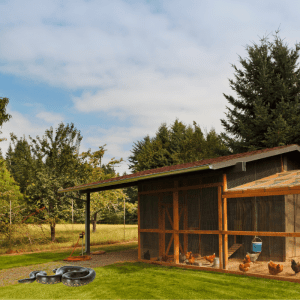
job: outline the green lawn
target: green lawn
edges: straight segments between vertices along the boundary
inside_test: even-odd
[[[180,269],[180,268],[151,265],[144,263],[120,263],[103,267],[95,268],[96,273],[96,277],[94,281],[86,286],[78,287],[69,287],[65,286],[61,283],[53,285],[43,285],[36,282],[29,284],[18,284],[0,288],[0,299],[115,299],[300,299],[300,285],[295,283],[226,274],[204,271]]]

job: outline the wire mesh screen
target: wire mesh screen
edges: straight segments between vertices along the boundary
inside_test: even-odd
[[[144,259],[144,255],[149,249],[150,257],[151,258],[155,257],[158,258],[159,254],[159,235],[158,233],[142,232],[141,235],[141,258]]]
[[[158,195],[155,195],[149,194],[147,195],[140,195],[140,223],[141,229],[158,229]]]
[[[201,190],[197,189],[193,190],[188,190],[186,193],[187,201],[188,221],[188,228],[191,229],[199,229],[200,223],[200,208],[201,194]]]
[[[201,217],[200,228],[203,230],[218,230],[218,188],[216,187],[210,187],[212,188],[208,188],[202,189],[200,205]]]
[[[228,230],[239,231],[257,231],[264,231],[285,232],[285,221],[284,196],[270,196],[268,197],[256,197],[256,201],[255,201],[255,197],[247,198],[228,199],[227,207],[228,215]],[[279,261],[283,261],[284,257],[285,241],[285,237],[269,237],[262,236],[258,237],[262,240],[262,251],[258,260],[265,261],[270,260]],[[236,242],[233,235],[228,235],[228,247],[230,248],[235,242],[238,244],[243,244],[242,248],[232,255],[232,258],[243,258],[247,252],[251,253],[253,236],[244,236],[240,235],[236,236]],[[256,212],[255,209],[255,204],[256,203]]]

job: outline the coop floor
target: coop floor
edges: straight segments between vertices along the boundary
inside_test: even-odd
[[[298,257],[292,257],[287,259],[286,262],[272,261],[277,264],[279,264],[278,263],[283,265],[283,271],[277,275],[273,276],[269,274],[268,265],[269,261],[256,261],[255,263],[251,263],[250,269],[246,273],[258,274],[263,275],[268,275],[272,277],[286,277],[290,278],[299,279],[299,283],[300,281],[300,273],[298,273],[295,277],[295,272],[292,270],[291,265],[291,259],[293,259],[297,262],[300,261],[300,256],[296,256]],[[228,269],[229,271],[240,272],[242,275],[244,272],[239,271],[239,265],[242,263],[242,259],[228,259]],[[194,261],[202,263],[202,267],[206,267],[207,268],[213,266],[209,262],[202,258],[201,258]],[[186,264],[182,264],[180,265],[184,265]]]

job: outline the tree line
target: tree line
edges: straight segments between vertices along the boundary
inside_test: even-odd
[[[166,123],[162,123],[154,137],[146,136],[141,140],[134,143],[131,156],[129,156],[129,167],[133,173],[146,170],[232,154],[289,144],[300,143],[300,117],[299,113],[300,77],[300,70],[297,63],[299,56],[300,44],[296,44],[294,49],[290,49],[279,36],[277,30],[272,43],[268,37],[263,37],[258,45],[247,46],[248,57],[244,59],[239,56],[240,68],[233,64],[235,80],[229,79],[231,89],[235,92],[235,96],[222,94],[231,106],[226,108],[226,119],[220,119],[225,132],[217,134],[213,128],[208,132],[203,132],[194,120],[192,125],[187,125],[177,119],[169,128]],[[43,137],[29,138],[30,142],[23,138],[19,139],[11,132],[11,141],[14,147],[9,146],[5,159],[2,157],[0,163],[1,179],[0,205],[4,208],[0,210],[0,225],[9,223],[9,205],[22,210],[22,217],[36,209],[45,208],[34,216],[30,217],[28,223],[36,218],[49,224],[51,229],[51,239],[55,241],[55,225],[59,222],[71,222],[71,200],[68,196],[80,198],[80,193],[73,192],[66,195],[57,193],[58,189],[107,179],[118,176],[113,166],[123,161],[114,159],[105,165],[101,163],[106,150],[105,145],[99,146],[99,150],[79,153],[80,144],[82,137],[73,123],[65,125],[61,123],[54,134],[52,126]],[[125,198],[126,220],[133,223],[137,221],[137,187],[91,193],[91,221],[95,231],[97,222],[118,223],[122,218]],[[75,222],[84,223],[84,202],[74,199],[73,204]],[[12,117],[5,112],[9,98],[0,98],[0,126]]]

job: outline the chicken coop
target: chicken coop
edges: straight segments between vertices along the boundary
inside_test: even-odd
[[[256,260],[261,261],[285,261],[290,257],[300,255],[300,203],[298,194],[300,193],[300,147],[296,145],[285,146],[249,152],[149,170],[110,179],[99,182],[58,190],[62,192],[76,191],[87,194],[86,231],[86,252],[89,252],[89,194],[96,191],[120,188],[131,186],[138,186],[138,261],[161,263],[168,263],[174,265],[190,265],[201,268],[201,264],[194,262],[189,262],[185,254],[191,252],[196,258],[214,255],[219,259],[219,269],[227,270],[228,258],[236,258],[243,259],[247,253],[253,253],[253,241],[255,237],[261,239],[262,247]]]

